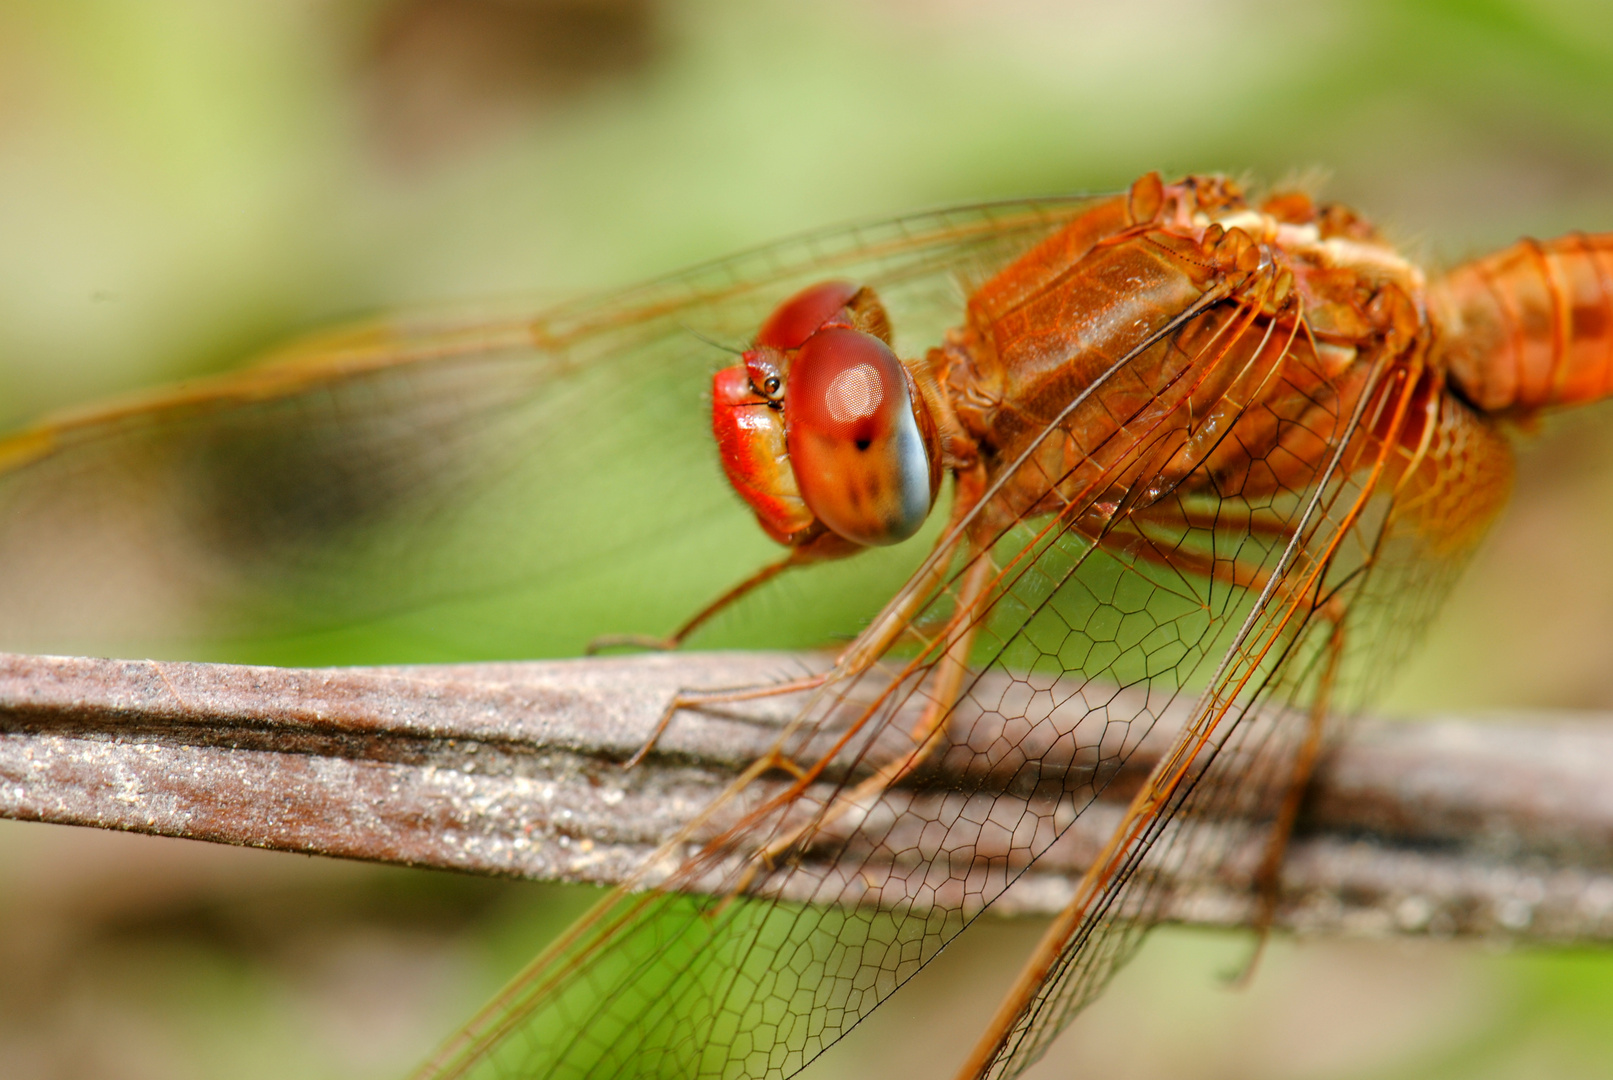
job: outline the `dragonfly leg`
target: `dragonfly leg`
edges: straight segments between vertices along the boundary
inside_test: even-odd
[[[837,661],[833,668],[820,674],[763,686],[712,691],[680,691],[669,701],[644,745],[623,766],[634,767],[652,750],[676,713],[683,709],[752,700],[819,689],[832,679],[854,677],[867,669],[887,644],[899,634],[916,608],[928,597],[928,588],[913,591],[909,602],[884,621],[885,632],[872,645],[859,638]],[[765,580],[759,573],[724,596],[730,601]],[[792,563],[788,558],[763,570],[770,578]],[[714,605],[687,624],[682,632],[686,632],[714,611]],[[782,755],[775,750],[770,759],[776,765],[794,771],[782,765]],[[936,565],[944,572],[947,560],[939,559]]]
[[[1201,552],[1178,549],[1167,553],[1150,542],[1148,536],[1139,529],[1113,530],[1090,539],[1116,555],[1128,555],[1154,566],[1175,573],[1186,572],[1238,587],[1254,594],[1262,593],[1271,579],[1271,570],[1239,559],[1213,558]],[[1337,623],[1342,618],[1343,606],[1339,598],[1335,595],[1314,608],[1314,614]],[[1276,597],[1285,603],[1294,601],[1293,588],[1279,580]]]
[[[795,680],[758,687],[722,691],[680,692],[667,704],[645,744],[625,764],[628,768],[640,762],[654,747],[675,714],[681,709],[748,700],[818,689],[833,681],[854,679],[873,667],[885,650],[906,631],[914,615],[930,600],[931,592],[944,581],[959,543],[951,526],[946,534],[954,538],[939,542],[920,574],[838,657],[829,671]],[[722,608],[790,567],[840,557],[841,550],[830,543],[795,548],[789,556],[757,572],[718,598],[680,628],[672,637],[674,645]],[[983,486],[983,469],[959,472],[950,525],[954,526],[967,517]],[[821,763],[796,778],[802,784],[823,770]],[[782,756],[776,749],[768,760],[781,767]],[[967,606],[960,601],[960,614]]]
[[[900,634],[914,610],[928,598],[928,588],[914,590],[908,603],[900,607],[882,622],[883,631],[872,644],[860,638],[837,661],[833,668],[819,674],[762,686],[710,691],[679,691],[668,703],[643,746],[623,766],[634,767],[652,750],[676,713],[682,709],[753,700],[818,689],[834,678],[854,677],[867,669],[890,641]],[[770,566],[729,592],[720,603],[729,602],[792,564],[793,556]],[[717,609],[713,604],[678,632],[684,634]],[[782,755],[775,751],[770,758],[775,765],[793,771],[782,764]],[[937,578],[946,568],[945,558],[937,560]]]
[[[837,661],[833,668],[820,674],[763,686],[713,691],[680,691],[669,701],[644,745],[624,763],[624,768],[636,765],[652,750],[676,713],[681,709],[752,700],[818,689],[832,680],[855,677],[871,666],[881,651],[901,633],[912,613],[928,596],[928,589],[913,590],[909,602],[884,619],[881,634],[871,643],[860,637]],[[754,577],[746,582],[751,588],[760,583]],[[775,573],[789,563],[788,559],[776,565]],[[941,559],[936,563],[944,572],[947,560]],[[782,756],[776,750],[771,758],[778,759]]]
[[[1141,529],[1128,528],[1112,530],[1093,538],[1098,545],[1117,555],[1129,555],[1156,567],[1178,574],[1184,572],[1209,578],[1220,583],[1236,586],[1257,594],[1265,588],[1270,576],[1269,570],[1239,559],[1213,558],[1196,551],[1179,549],[1168,552],[1159,549]]]
[[[676,649],[697,629],[723,610],[788,569],[817,560],[802,555],[803,549],[794,549],[784,558],[766,565],[724,592],[703,607],[673,632],[665,637],[631,634],[602,636],[592,639],[585,647],[585,655],[593,655],[609,649],[628,648],[668,651]]]
[[[989,592],[995,569],[988,551],[980,552],[963,576],[956,608],[942,636],[944,643],[930,686],[928,702],[908,733],[915,744],[910,752],[887,762],[850,790],[841,792],[819,813],[801,825],[786,831],[757,853],[758,866],[772,867],[782,855],[806,838],[859,807],[865,807],[917,769],[939,749],[945,741],[946,723],[962,687],[979,619],[977,608]]]
[[[721,704],[756,700],[817,689],[828,681],[832,672],[818,674],[766,685],[723,690],[703,691],[680,690],[670,699],[643,745],[623,764],[623,768],[632,768],[641,762],[654,748],[677,712],[687,708],[699,708]],[[770,758],[773,765],[794,773],[799,767],[786,764],[783,755],[775,752]]]
[[[1342,654],[1345,636],[1342,622],[1334,616],[1327,646],[1327,657],[1319,685],[1308,714],[1305,734],[1294,760],[1286,789],[1261,862],[1254,875],[1253,885],[1258,895],[1254,926],[1257,936],[1255,947],[1247,962],[1230,980],[1236,985],[1246,985],[1253,976],[1268,940],[1280,897],[1281,869],[1297,816],[1314,771],[1324,740],[1328,707]]]
[[[855,809],[870,802],[922,765],[943,742],[946,720],[961,689],[978,622],[977,607],[989,593],[995,569],[988,552],[980,552],[964,574],[957,606],[941,637],[945,644],[938,660],[927,706],[909,732],[916,745],[912,751],[888,763],[849,791],[839,791],[824,809],[802,824],[785,831],[755,853],[712,913],[722,913],[733,899],[747,892],[760,872],[776,868],[781,858],[807,838]],[[796,777],[797,793],[820,774],[844,745],[843,740],[806,770],[775,751],[752,768],[782,768]],[[928,596],[928,587],[918,595]]]

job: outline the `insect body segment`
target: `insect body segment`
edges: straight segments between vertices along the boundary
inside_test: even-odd
[[[1430,302],[1444,330],[1437,352],[1458,392],[1486,412],[1526,413],[1548,407],[1597,401],[1613,391],[1613,236],[1573,234],[1545,242],[1528,240],[1458,267],[1433,288]]]

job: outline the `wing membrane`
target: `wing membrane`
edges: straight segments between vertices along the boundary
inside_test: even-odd
[[[1119,847],[1065,945],[982,1069],[1009,1076],[1034,1059],[1133,948],[1143,932],[1201,886],[1241,872],[1246,884],[1288,791],[1323,687],[1346,709],[1367,680],[1349,680],[1341,671],[1387,667],[1376,631],[1431,609],[1430,588],[1465,555],[1466,543],[1500,502],[1503,451],[1483,425],[1442,399],[1435,449],[1408,441],[1407,375],[1368,367],[1354,380],[1338,380],[1295,344],[1303,327],[1290,312],[1286,332],[1205,312],[1203,324],[1176,328],[1161,348],[1196,341],[1185,387],[1281,377],[1291,384],[1261,398],[1229,392],[1221,438],[1194,441],[1146,403],[1063,475],[1048,475],[1040,504],[1058,508],[983,537],[995,571],[984,603],[965,599],[971,556],[962,553],[879,671],[847,673],[814,701],[779,746],[783,758],[809,763],[826,733],[842,732],[839,780],[814,785],[741,781],[730,822],[647,893],[622,892],[524,977],[447,1053],[443,1075],[569,1077],[627,1075],[788,1077],[910,977],[1081,821],[1111,820],[1097,802],[1160,718],[1193,701],[1178,749],[1182,778],[1147,815],[1117,819]],[[976,625],[970,672],[935,756],[948,768],[926,775],[924,738],[913,729],[961,621]],[[853,813],[837,813],[858,777],[905,753],[916,768],[905,785],[858,798]],[[1226,452],[1235,434],[1266,426],[1276,434],[1262,458]],[[1469,514],[1466,533],[1429,515]],[[1449,462],[1464,453],[1471,466],[1455,481]],[[1059,423],[1080,430],[1078,408]]]
[[[1182,417],[1145,399],[1062,475],[1049,475],[1033,503],[1060,506],[1032,521],[982,533],[954,562],[880,671],[847,670],[812,702],[779,746],[780,758],[805,764],[818,759],[825,735],[839,732],[838,781],[813,785],[804,780],[771,795],[746,777],[731,793],[735,820],[668,876],[638,884],[708,894],[706,898],[623,891],[531,970],[444,1057],[442,1076],[787,1076],[796,1071],[910,977],[1084,815],[1181,693],[1199,693],[1260,604],[1251,582],[1275,582],[1297,525],[1295,492],[1266,491],[1223,524],[1191,525],[1186,502],[1226,498],[1206,476],[1193,494],[1183,485],[1213,461],[1219,442],[1205,439],[1184,473]],[[1294,339],[1212,309],[1202,314],[1223,333],[1173,321],[1158,349],[1197,341],[1179,376],[1184,402],[1198,385],[1228,383],[1227,374],[1279,364]],[[970,670],[936,755],[953,769],[902,788],[879,789],[844,806],[854,783],[894,757],[920,768],[931,752],[915,723],[929,704],[938,669],[965,623],[974,625]],[[965,586],[985,552],[994,560],[985,602],[972,603]],[[1195,575],[1169,556],[1198,544],[1208,572]],[[1091,426],[1074,407],[1046,437]],[[1342,428],[1335,399],[1319,406]],[[1295,410],[1312,412],[1318,404],[1301,394]],[[1114,408],[1093,396],[1089,413]]]
[[[46,423],[0,442],[0,649],[322,662],[574,653],[599,633],[664,632],[771,552],[714,467],[706,416],[707,377],[727,358],[706,341],[743,343],[773,302],[809,281],[840,274],[879,286],[915,343],[934,340],[962,309],[960,279],[987,273],[1087,205],[1075,200],[968,208],[809,235],[606,297],[541,311],[470,311],[400,317],[296,345],[258,369]],[[914,557],[902,552],[879,564],[892,589]],[[840,624],[803,628],[810,637],[848,628]],[[845,571],[855,583],[873,564]]]
[[[1407,443],[1405,408],[1386,419],[1393,379],[1347,381],[1310,363],[1298,318],[1255,318],[1257,306],[1219,302],[1181,314],[1150,347],[1178,350],[1178,402],[1211,385],[1224,389],[1213,424],[1147,400],[1086,441],[1089,416],[1112,407],[1101,395],[1076,401],[1040,438],[1076,440],[1084,454],[1060,469],[1025,458],[1044,483],[1011,514],[979,514],[886,609],[916,614],[876,667],[841,669],[780,739],[778,761],[814,766],[797,782],[760,766],[525,973],[440,1056],[434,1076],[788,1077],[856,1023],[1083,823],[1116,822],[1118,846],[1065,944],[983,1068],[1008,1076],[1036,1057],[1154,923],[1252,849],[1276,812],[1324,686],[1345,705],[1375,674],[1385,627],[1400,627],[1464,551],[1499,476],[1483,427],[1443,400],[1432,443]],[[807,237],[608,298],[532,315],[379,324],[297,349],[256,372],[23,432],[0,448],[0,623],[12,648],[162,652],[145,642],[230,633],[306,633],[359,617],[435,628],[480,621],[486,639],[452,638],[459,652],[569,652],[599,632],[666,628],[763,555],[752,525],[711,468],[701,392],[718,358],[700,339],[740,341],[783,294],[822,276],[851,276],[878,288],[911,351],[959,320],[964,280],[981,280],[1084,208],[1077,202],[983,208]],[[1099,803],[1160,719],[1189,705],[1180,781],[1141,818]],[[519,629],[552,605],[584,608],[561,639]],[[973,642],[957,699],[936,689],[959,640]],[[938,748],[923,734],[922,717],[937,697],[949,714]],[[856,795],[878,771],[905,760],[903,785]],[[724,553],[693,573],[672,568],[695,551]],[[646,537],[666,563],[632,562]],[[1237,433],[1274,432],[1255,454]],[[1282,394],[1260,395],[1268,378],[1291,378]]]
[[[1089,903],[1072,912],[1075,922],[1037,989],[980,1070],[982,1076],[1011,1077],[1034,1061],[1134,950],[1146,930],[1170,913],[1192,912],[1195,901],[1222,902],[1229,881],[1242,890],[1257,879],[1284,802],[1306,776],[1299,763],[1341,733],[1335,717],[1347,717],[1369,697],[1416,637],[1504,498],[1510,481],[1510,454],[1500,437],[1459,402],[1441,395],[1417,401],[1416,371],[1401,371],[1364,395],[1361,420],[1336,427],[1326,436],[1338,453],[1309,483],[1316,496],[1311,523],[1295,534],[1295,559],[1266,603],[1257,605],[1222,674],[1201,700],[1178,745],[1184,749],[1200,738],[1182,783],[1138,824]],[[1393,416],[1395,400],[1420,407]]]

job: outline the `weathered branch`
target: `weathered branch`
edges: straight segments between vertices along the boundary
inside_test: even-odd
[[[0,655],[0,815],[389,862],[563,881],[616,882],[683,826],[773,741],[790,708],[782,699],[746,703],[743,714],[681,713],[651,758],[630,771],[619,765],[641,745],[670,695],[681,688],[765,683],[822,662],[808,655],[676,654],[590,660],[382,669],[303,670]],[[1319,773],[1284,870],[1278,925],[1314,932],[1478,934],[1536,940],[1613,940],[1613,727],[1561,720],[1532,723],[1361,723]],[[1005,912],[1047,912],[1061,906],[1091,844],[1119,809],[1098,804],[993,908]],[[1255,912],[1249,882],[1236,875],[1172,898],[1171,917],[1199,923],[1245,924]],[[925,778],[931,786],[965,772],[1012,775],[1018,762],[1047,752],[1034,725],[1021,726],[1003,754],[948,754]],[[1168,732],[1145,739],[1127,770],[1147,768]]]

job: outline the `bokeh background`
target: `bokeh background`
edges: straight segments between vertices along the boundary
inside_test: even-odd
[[[1613,10],[1600,0],[1373,2],[946,0],[244,0],[3,0],[0,4],[0,424],[129,388],[225,369],[283,337],[372,310],[492,295],[563,296],[619,284],[804,228],[953,201],[1122,187],[1140,171],[1220,170],[1275,182],[1297,177],[1372,214],[1412,253],[1437,265],[1531,234],[1613,229]],[[575,891],[0,821],[0,1073],[17,1078],[386,1077],[399,1075],[588,901]],[[1275,941],[1250,989],[1225,985],[1251,948],[1246,936],[1162,931],[1036,1070],[1036,1077],[1613,1077],[1613,958],[1593,950],[1502,952],[1473,943]],[[1400,716],[1613,707],[1613,412],[1593,408],[1528,433],[1515,502],[1384,708]],[[943,1074],[970,1041],[1039,926],[984,924],[814,1067],[821,1078]]]

